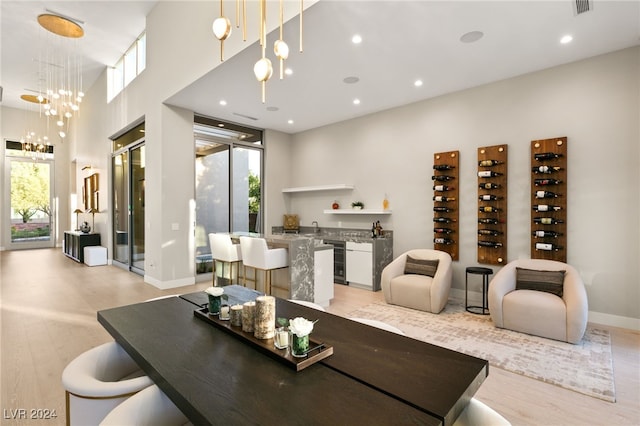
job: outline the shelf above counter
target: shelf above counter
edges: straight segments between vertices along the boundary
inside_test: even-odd
[[[301,187],[295,187],[283,188],[282,191],[284,193],[293,193],[310,192],[323,191],[346,190],[352,190],[356,187],[354,185],[346,184],[332,184],[330,185],[307,186]]]
[[[327,209],[329,210],[324,210],[324,214],[341,214],[362,215],[388,215],[392,214],[392,210],[370,209]]]

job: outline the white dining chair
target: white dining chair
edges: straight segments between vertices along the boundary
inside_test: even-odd
[[[401,335],[406,335],[403,331],[391,325],[381,321],[377,320],[356,317],[352,317],[348,319],[350,319],[354,321],[384,330]]]
[[[134,395],[114,408],[104,419],[99,426],[182,426],[191,424],[188,419],[162,391],[157,385],[152,385]]]
[[[257,271],[260,270],[264,272],[264,293],[270,295],[272,285],[271,274],[273,270],[285,268],[289,267],[288,256],[288,249],[284,248],[279,248],[269,249],[265,238],[244,237],[240,237],[240,243],[244,268],[244,276],[245,284],[247,280],[254,281],[254,286],[257,285]],[[247,279],[246,267],[250,267],[254,269],[254,280]],[[279,288],[283,287],[275,286]]]
[[[289,299],[289,301],[298,304],[321,311],[326,311],[325,308],[320,305],[313,302],[301,300],[297,300]]]
[[[241,263],[243,258],[242,254],[240,244],[234,244],[229,234],[215,233],[209,233],[209,239],[212,257],[215,266],[217,261],[222,264],[222,278],[226,279],[225,272],[225,265],[230,264],[229,280],[233,282],[233,265]],[[235,273],[239,281],[239,265]],[[216,269],[214,266],[214,281],[215,279]]]
[[[62,374],[62,384],[65,390],[67,425],[98,425],[111,410],[131,396],[153,384],[152,380],[145,374],[131,357],[115,342],[109,342],[91,349],[79,355],[67,365]]]
[[[458,417],[453,424],[453,426],[511,426],[510,422],[492,408],[475,398],[472,398],[467,406]]]

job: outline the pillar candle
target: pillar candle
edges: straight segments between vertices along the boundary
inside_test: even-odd
[[[256,298],[256,302],[254,316],[254,336],[258,339],[269,339],[274,337],[275,329],[275,297],[271,296],[260,296]]]
[[[245,302],[243,306],[242,315],[242,331],[247,332],[254,333],[254,318],[255,304],[254,300],[249,302]]]
[[[242,326],[242,318],[243,306],[241,305],[233,305],[230,309],[230,317],[231,325],[234,326],[238,326],[238,327]]]

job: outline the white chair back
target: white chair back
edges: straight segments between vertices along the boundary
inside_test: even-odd
[[[233,244],[231,238],[228,234],[210,233],[209,238],[212,256],[212,259],[227,262],[236,262],[242,260],[242,256],[239,244]]]
[[[161,390],[157,385],[152,385],[123,402],[111,411],[100,424],[100,426],[125,426],[129,425],[144,426],[178,426],[190,424],[187,418]]]
[[[512,424],[501,415],[490,407],[475,398],[472,398],[467,406],[455,421],[452,426],[509,426]]]
[[[381,321],[371,319],[352,317],[351,320],[364,324],[381,329],[394,333],[401,335],[406,335],[403,331],[391,325]]]
[[[325,308],[320,305],[313,302],[298,300],[289,299],[289,301],[298,304],[321,311],[326,311]]]
[[[78,425],[99,424],[110,411],[125,400],[131,395],[153,385],[153,381],[143,373],[133,359],[115,342],[110,342],[91,349],[81,354],[69,363],[62,373],[62,384],[66,392],[67,406],[67,425]]]
[[[263,270],[268,270],[288,267],[288,250],[285,248],[279,248],[269,249],[265,238],[244,237],[240,237],[240,243],[243,261],[243,265]]]

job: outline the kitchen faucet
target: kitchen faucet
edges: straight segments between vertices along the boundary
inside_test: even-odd
[[[317,221],[313,221],[312,224],[313,226],[314,224],[314,233],[318,233],[319,231],[319,226]]]

